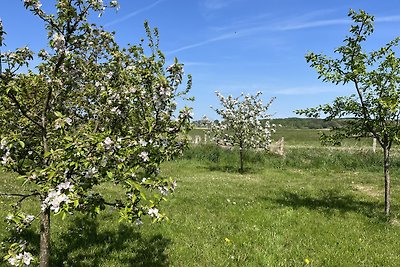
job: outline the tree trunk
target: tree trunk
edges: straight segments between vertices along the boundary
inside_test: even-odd
[[[373,153],[376,153],[377,141],[377,139],[375,138],[373,138],[373,143],[372,147]]]
[[[50,265],[49,261],[50,255],[50,209],[46,204],[46,208],[41,212],[40,217],[40,243],[39,262],[40,260],[39,267],[49,267]],[[47,106],[50,100],[51,94],[49,94],[46,100],[46,102],[42,116],[42,130],[41,132],[43,144],[43,149],[44,155],[49,152],[48,142],[46,129],[47,125],[47,121],[46,112]],[[43,157],[43,165],[46,166],[48,161]],[[42,204],[43,204],[45,197],[41,199]]]
[[[390,152],[388,147],[384,147],[384,167],[385,187],[385,214],[388,216],[390,213],[390,169]]]
[[[239,172],[242,173],[244,172],[243,165],[243,158],[244,154],[243,147],[241,147],[239,148],[240,152],[240,167]]]
[[[40,267],[49,267],[50,245],[50,210],[47,206],[47,208],[41,212],[40,219]]]

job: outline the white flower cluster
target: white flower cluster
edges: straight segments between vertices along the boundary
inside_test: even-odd
[[[6,145],[8,145],[8,143],[6,139],[2,139],[0,143],[0,151],[1,149],[4,153],[1,158],[1,164],[5,166],[6,165],[12,162],[13,162],[13,158],[12,160],[11,155],[10,148]]]
[[[57,130],[62,128],[66,125],[64,124],[71,126],[72,124],[72,119],[68,117],[66,118],[60,118],[55,121],[55,127],[54,125],[55,130]]]
[[[51,189],[48,194],[48,195],[42,204],[42,210],[47,209],[45,208],[50,207],[50,210],[54,211],[55,213],[59,212],[60,209],[63,203],[69,203],[70,199],[66,192],[73,192],[73,185],[68,181],[59,184],[56,189]]]
[[[110,137],[106,137],[104,141],[103,142],[104,147],[107,151],[108,150],[112,149],[114,142]]]
[[[9,257],[8,260],[7,260],[10,265],[15,266],[29,266],[31,263],[33,259],[33,257],[31,253],[27,252],[24,251],[23,253],[19,253],[16,255]]]
[[[139,155],[140,158],[145,162],[149,161],[149,153],[145,151],[142,151]]]
[[[13,266],[23,267],[24,266],[28,266],[32,263],[33,259],[32,253],[25,251],[26,247],[26,242],[21,240],[19,243],[15,243],[11,248],[8,253],[9,253],[5,258],[10,265]]]
[[[168,187],[164,186],[159,186],[158,189],[159,189],[161,194],[165,196],[169,194],[169,192]]]
[[[99,172],[97,171],[96,167],[93,167],[91,168],[87,171],[86,172],[84,177],[86,178],[90,178],[92,177],[97,173]]]
[[[152,217],[154,218],[158,218],[160,217],[159,210],[156,208],[151,208],[148,210],[148,214]]]
[[[57,32],[55,32],[52,37],[53,45],[54,50],[58,52],[64,51],[65,49],[65,39],[63,35]]]
[[[42,5],[40,1],[38,0],[24,0],[24,3],[27,5],[31,6],[35,9],[40,9],[40,8]]]
[[[114,1],[111,1],[109,5],[111,6],[109,7],[116,8],[118,11],[119,7],[118,1],[112,0]]]

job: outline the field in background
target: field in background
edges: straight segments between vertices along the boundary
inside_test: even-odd
[[[327,129],[301,129],[281,127],[277,127],[276,132],[272,134],[273,142],[278,142],[284,136],[284,141],[287,146],[304,146],[321,147],[320,138],[320,133],[330,131]],[[361,138],[360,140],[352,139],[346,139],[342,141],[342,147],[357,148],[363,147],[372,149],[372,145],[373,141],[372,138]],[[204,138],[205,138],[207,129],[203,128],[195,128],[190,132],[190,136],[193,143],[195,142],[197,136],[201,138],[201,142],[199,143],[204,143]],[[209,142],[209,138],[206,138]]]
[[[400,156],[395,155],[392,162],[393,192],[392,216],[388,221],[383,215],[383,179],[381,153],[371,153],[369,142],[360,143],[365,149],[340,149],[320,146],[318,130],[280,128],[275,135],[278,139],[284,135],[287,146],[284,157],[272,153],[246,152],[245,175],[237,174],[239,156],[237,150],[222,149],[212,144],[191,145],[181,158],[163,165],[162,172],[176,178],[178,182],[177,190],[162,207],[172,220],[168,223],[154,224],[145,223],[142,227],[118,222],[118,214],[108,211],[94,218],[78,214],[63,219],[59,216],[52,216],[52,266],[239,266],[397,266],[400,259],[400,224],[398,218],[400,214]],[[14,192],[23,183],[10,173],[0,173],[0,191]],[[5,218],[11,200],[0,197],[1,204],[0,217]],[[100,190],[107,192],[110,197],[117,196],[120,192],[111,185],[104,185]],[[4,240],[9,234],[4,221],[0,219],[0,238]],[[38,234],[29,231],[25,237],[37,245]],[[27,206],[32,213],[40,212],[35,204],[27,201]],[[194,129],[190,136],[203,135],[203,130]],[[31,250],[37,253],[39,247],[31,246]]]

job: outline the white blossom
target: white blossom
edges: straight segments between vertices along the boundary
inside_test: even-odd
[[[106,78],[111,79],[113,75],[113,72],[111,71],[106,74]]]
[[[4,149],[7,145],[7,143],[8,143],[6,139],[2,139],[0,143],[0,149]]]
[[[55,127],[54,125],[55,130],[61,129],[62,127],[61,119],[60,121],[58,118],[55,122]]]
[[[39,51],[38,54],[39,57],[46,58],[49,56],[48,52],[45,50],[43,49]]]
[[[73,188],[73,184],[72,186],[71,182],[67,181],[64,182],[59,184],[57,187],[58,190],[71,190]]]
[[[28,266],[29,264],[30,266],[30,264],[33,259],[32,255],[30,255],[32,254],[28,252],[24,252],[23,255],[23,260],[24,264]]]
[[[31,253],[27,252],[24,251],[24,252],[11,257],[8,259],[8,263],[13,266],[21,266],[23,265],[28,266],[30,265],[33,258]]]
[[[158,189],[159,189],[161,194],[165,196],[168,195],[169,191],[167,187],[165,186],[159,186]]]
[[[106,138],[103,142],[104,145],[106,149],[110,149],[111,147],[114,143],[110,137],[106,137]]]
[[[13,161],[11,157],[10,158],[11,153],[9,151],[5,151],[7,152],[2,156],[2,159],[1,163],[2,165],[6,165],[11,162]]]
[[[9,259],[8,257],[8,263],[13,266],[18,266],[20,259],[19,259],[16,257],[22,258],[22,255],[21,257],[18,253],[18,255],[10,257]]]
[[[53,46],[56,51],[63,51],[65,47],[65,39],[63,35],[57,32],[55,32],[52,37],[53,42]]]
[[[115,10],[119,10],[119,6],[118,1],[113,0],[113,1],[110,2],[110,7],[113,7],[117,9]]]
[[[66,124],[71,125],[72,123],[72,119],[68,117],[66,118],[65,119]]]
[[[53,190],[50,190],[48,195],[46,199],[44,201],[42,206],[42,210],[43,210],[48,207],[50,207],[50,210],[54,211],[55,213],[59,212],[59,211],[61,207],[60,207],[63,203],[67,203],[69,202],[69,198],[65,193],[61,193],[61,191],[52,189]]]
[[[93,167],[89,169],[85,174],[85,178],[90,178],[94,176],[92,175],[94,175],[98,172],[96,168],[97,167]]]
[[[141,139],[139,142],[139,144],[143,147],[147,146],[148,143],[144,140]]]
[[[148,152],[144,151],[139,154],[140,159],[141,157],[144,162],[150,161],[149,160]]]
[[[117,107],[113,107],[111,110],[112,113],[116,113],[118,115],[122,114],[121,113],[120,109]]]
[[[159,212],[157,208],[151,208],[148,210],[148,214],[152,217],[159,218]]]
[[[174,180],[171,185],[171,190],[174,191],[177,185],[177,181],[175,180]]]
[[[40,1],[38,0],[34,3],[34,9],[40,9],[40,8],[42,5]]]
[[[32,222],[35,218],[35,216],[31,215],[27,215],[25,218],[24,222],[28,223],[28,224]]]

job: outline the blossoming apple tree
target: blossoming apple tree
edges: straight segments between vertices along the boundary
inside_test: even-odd
[[[271,143],[271,134],[274,130],[270,125],[270,116],[267,112],[274,99],[273,97],[265,106],[261,98],[262,93],[258,92],[254,95],[246,95],[242,93],[239,97],[234,97],[230,95],[225,97],[217,91],[216,94],[219,99],[222,108],[213,108],[216,113],[223,119],[211,124],[210,133],[214,141],[219,145],[234,147],[238,147],[240,155],[240,172],[244,172],[244,154],[246,149],[259,149],[268,150]]]
[[[56,0],[56,14],[47,14],[38,0],[24,0],[24,6],[45,23],[49,42],[48,48],[37,53],[40,63],[34,72],[29,64],[36,54],[27,47],[0,54],[0,154],[2,166],[19,174],[28,190],[17,192],[1,192],[0,196],[16,197],[16,201],[7,219],[10,226],[14,228],[5,260],[13,266],[26,266],[38,260],[29,252],[29,246],[21,237],[21,233],[36,221],[40,223],[40,253],[38,261],[41,266],[49,266],[51,213],[65,215],[80,211],[94,216],[109,206],[117,210],[123,219],[141,225],[143,216],[148,216],[154,221],[160,221],[166,218],[159,208],[159,203],[164,200],[166,195],[174,190],[176,183],[172,178],[162,176],[159,172],[160,164],[180,154],[187,144],[185,134],[190,128],[190,108],[186,107],[178,111],[176,98],[185,98],[192,83],[189,75],[185,89],[179,89],[183,81],[183,65],[176,61],[166,68],[166,59],[158,47],[158,33],[145,23],[145,27],[148,37],[148,47],[143,43],[122,48],[115,42],[113,34],[89,22],[89,14],[95,13],[102,14],[107,7],[118,7],[116,0],[105,3],[101,0]],[[120,187],[122,194],[116,199],[108,199],[95,189],[97,185],[105,183]],[[40,211],[36,214],[28,214],[23,211],[21,203],[28,199],[37,200]],[[3,26],[0,22],[0,46],[5,47]],[[23,66],[27,66],[28,72],[20,71]]]

